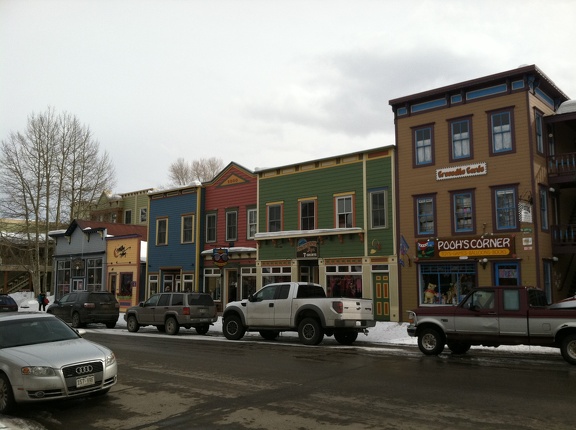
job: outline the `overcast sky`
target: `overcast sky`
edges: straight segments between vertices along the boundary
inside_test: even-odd
[[[435,1],[413,0],[324,0],[0,0],[0,139],[5,140],[12,131],[24,131],[30,114],[45,112],[49,106],[74,115],[91,129],[102,150],[109,152],[117,171],[116,193],[167,186],[169,165],[181,157],[187,160],[214,157],[252,169],[277,166],[394,144],[394,123],[388,100],[534,63],[571,98],[576,97],[576,0],[441,0]]]

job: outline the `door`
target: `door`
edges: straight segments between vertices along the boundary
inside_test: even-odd
[[[247,326],[273,326],[274,322],[274,310],[276,291],[280,284],[272,284],[263,288],[253,295],[253,301],[247,301]]]
[[[373,293],[374,301],[374,318],[378,321],[390,321],[390,305],[389,282],[389,274],[375,273],[372,276]]]
[[[498,298],[495,290],[477,290],[467,298],[463,305],[456,308],[456,312],[454,318],[455,330],[458,334],[469,335],[480,335],[484,338],[497,337],[499,333],[498,304]]]

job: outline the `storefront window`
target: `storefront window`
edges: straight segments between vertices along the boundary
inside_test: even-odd
[[[102,261],[101,257],[96,259],[87,259],[87,275],[88,279],[87,288],[88,291],[102,291]]]
[[[71,265],[71,263],[68,259],[68,261],[58,261],[57,266],[57,289],[56,293],[57,297],[61,297],[61,296],[70,292]]]
[[[343,265],[341,266],[326,266],[327,289],[326,293],[328,297],[339,297],[362,298],[362,270],[361,266],[353,266]]]
[[[204,269],[204,292],[210,294],[213,300],[217,301],[221,300],[222,291],[221,286],[221,274],[220,269]]]
[[[272,283],[287,282],[291,281],[291,266],[282,266],[278,267],[262,267],[262,287]]]
[[[241,277],[240,281],[241,289],[241,299],[247,299],[250,294],[253,294],[256,290],[256,267],[250,268],[244,267],[246,268],[241,268]]]
[[[470,290],[476,286],[477,279],[475,265],[471,263],[456,263],[452,264],[423,264],[419,266],[420,275],[419,298],[421,304],[457,304]]]

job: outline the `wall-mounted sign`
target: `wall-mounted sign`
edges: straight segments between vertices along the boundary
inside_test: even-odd
[[[434,239],[418,240],[416,244],[418,258],[440,258],[495,257],[510,257],[515,254],[515,240],[514,236],[489,236],[481,237],[461,238],[438,238]]]
[[[485,162],[481,162],[483,163],[478,163],[466,165],[450,167],[436,170],[436,180],[454,179],[474,176],[485,175],[487,174],[487,166]]]
[[[305,238],[302,238],[298,240],[296,251],[297,258],[318,258],[318,242],[315,240],[309,240]]]
[[[213,254],[212,258],[216,266],[221,267],[225,266],[228,262],[229,258],[228,248],[216,248],[214,249],[213,250]]]

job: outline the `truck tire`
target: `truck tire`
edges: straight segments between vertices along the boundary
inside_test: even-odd
[[[303,319],[300,323],[298,327],[298,332],[299,338],[302,343],[306,345],[318,345],[323,340],[324,334],[322,327],[318,320],[314,318],[309,317]]]
[[[209,329],[209,324],[203,324],[205,325],[196,326],[195,329],[198,335],[204,335],[208,333]]]
[[[444,337],[442,333],[437,329],[433,328],[425,328],[419,333],[418,338],[418,346],[421,352],[426,355],[439,355],[444,349]]]
[[[274,340],[278,338],[279,334],[279,332],[275,330],[260,330],[259,333],[261,337],[267,340]]]
[[[174,335],[178,334],[179,330],[179,325],[177,321],[174,317],[168,317],[165,321],[165,330],[166,334],[170,335]]]
[[[576,366],[576,334],[572,334],[565,337],[562,342],[561,347],[561,352],[564,359],[569,363]]]
[[[242,324],[241,319],[236,315],[230,315],[225,318],[223,324],[223,332],[225,336],[228,340],[238,340],[242,338],[245,334],[246,330]]]
[[[464,342],[454,342],[448,341],[447,344],[448,347],[454,355],[461,355],[466,353],[471,347],[472,346],[468,343]]]
[[[129,315],[127,319],[127,328],[129,332],[136,332],[139,330],[140,326],[135,315]]]
[[[335,332],[334,333],[334,337],[338,343],[342,344],[343,345],[352,345],[356,340],[358,336],[358,332],[356,331],[337,331]]]
[[[74,312],[72,316],[71,324],[73,328],[81,328],[82,326],[81,320],[80,316],[78,312]]]

